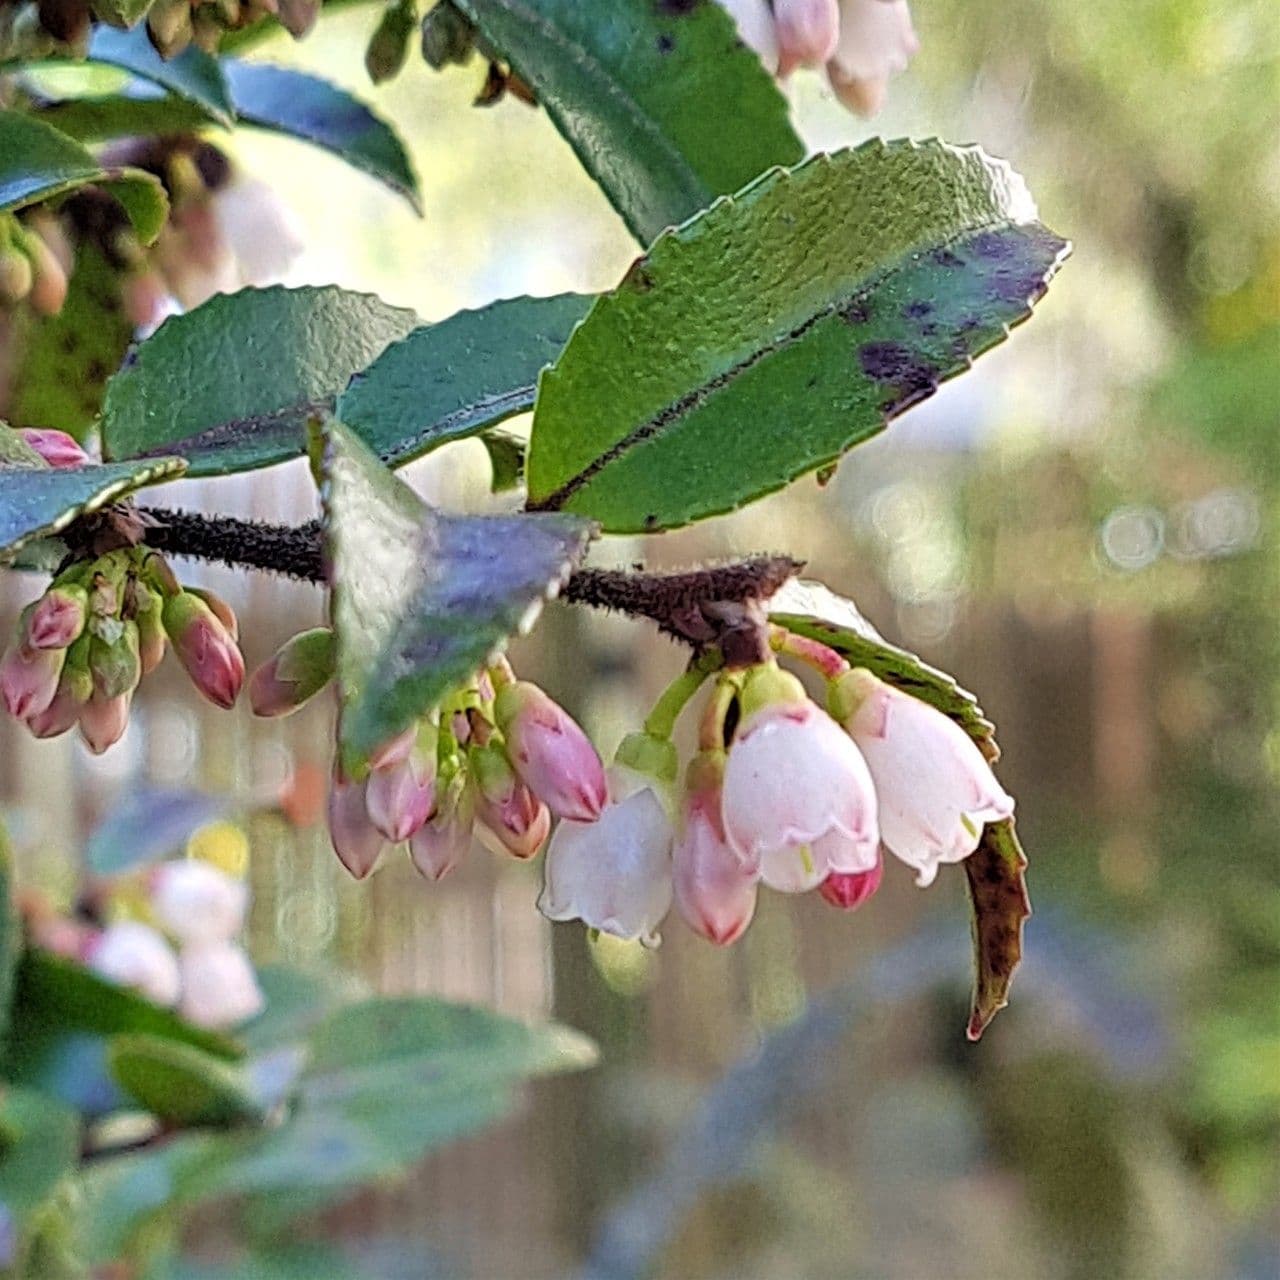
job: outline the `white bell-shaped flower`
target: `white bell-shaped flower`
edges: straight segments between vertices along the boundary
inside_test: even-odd
[[[183,949],[178,959],[182,986],[180,1012],[184,1018],[198,1026],[214,1029],[223,1029],[235,1026],[257,1015],[266,1005],[247,951],[235,944],[224,941],[194,945]]]
[[[890,77],[905,70],[919,46],[906,0],[840,0],[840,30],[835,52],[827,64],[828,77],[834,91],[844,105],[860,116],[874,116],[883,105]]]
[[[882,682],[867,670],[857,669],[842,677],[832,692],[832,706],[868,764],[879,801],[881,839],[888,850],[917,871],[917,884],[926,886],[934,881],[940,864],[961,862],[977,848],[985,824],[1010,817],[1015,801],[1003,790],[974,741],[954,721],[928,704]]]
[[[177,1004],[181,983],[178,961],[171,946],[158,931],[148,925],[134,921],[123,921],[107,927],[88,947],[86,959],[90,969],[109,982],[133,989],[155,1004],[167,1007]]]
[[[561,821],[548,846],[539,909],[550,920],[580,919],[589,926],[621,938],[655,943],[657,930],[670,907],[672,895],[671,854],[674,830],[653,779],[616,764],[608,773],[609,802],[596,822]]]
[[[199,859],[165,862],[155,870],[150,881],[151,906],[158,923],[171,935],[185,944],[228,940],[238,934],[244,926],[250,893],[246,883]]]

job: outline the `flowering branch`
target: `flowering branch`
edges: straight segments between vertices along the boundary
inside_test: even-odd
[[[729,667],[747,665],[768,657],[768,638],[762,604],[803,567],[802,562],[785,555],[761,555],[687,571],[670,573],[587,568],[574,572],[561,597],[567,601],[649,619],[670,636],[697,649],[719,646]],[[145,542],[156,551],[276,573],[317,584],[325,580],[320,521],[291,526],[160,508],[142,508],[136,513],[146,525]]]

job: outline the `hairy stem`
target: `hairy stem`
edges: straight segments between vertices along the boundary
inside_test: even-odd
[[[727,666],[739,666],[768,657],[768,641],[760,605],[803,567],[789,556],[760,555],[693,570],[673,573],[588,568],[578,569],[571,577],[560,597],[567,602],[612,610],[654,621],[664,632],[700,650],[720,646]],[[146,526],[144,537],[148,546],[174,556],[216,561],[235,567],[263,570],[318,584],[326,580],[320,521],[291,526],[159,508],[142,508],[137,512]]]

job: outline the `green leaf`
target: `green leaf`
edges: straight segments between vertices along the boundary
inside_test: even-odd
[[[84,1051],[96,1038],[138,1033],[183,1043],[220,1058],[233,1059],[243,1053],[239,1045],[226,1036],[194,1026],[136,994],[104,980],[78,964],[46,952],[28,948],[19,963],[13,1011],[14,1025],[9,1044],[5,1075],[22,1083],[30,1083],[63,1097],[77,1084],[66,1076],[79,1063],[89,1063],[91,1056]]]
[[[274,287],[219,295],[189,313],[167,319],[109,382],[103,408],[102,438],[105,456],[118,458],[175,451],[190,460],[189,476],[220,475],[284,462],[305,452],[307,419],[325,409],[354,373],[366,367],[390,342],[409,333],[419,322],[411,311],[391,307],[376,298],[331,287],[289,289]]]
[[[497,1119],[510,1107],[510,1085],[530,1076],[583,1068],[593,1061],[593,1048],[579,1035],[559,1026],[531,1027],[483,1009],[452,1005],[431,998],[380,998],[338,1009],[311,1036],[311,1059],[298,1084],[294,1110],[278,1127],[240,1135],[181,1135],[155,1151],[103,1161],[89,1172],[81,1226],[93,1258],[118,1257],[149,1220],[181,1207],[233,1196],[253,1196],[256,1211],[279,1224],[361,1183],[399,1172],[431,1150]]]
[[[547,298],[524,297],[496,302],[480,310],[460,312],[436,324],[422,326],[388,347],[365,371],[356,374],[337,402],[335,415],[386,461],[398,466],[443,444],[469,436],[533,406],[538,373],[554,360],[593,301],[588,296],[565,294]]]
[[[9,1238],[4,1241],[0,1264],[6,1276],[33,1276],[38,1273],[28,1270],[28,1250],[39,1225],[35,1219],[66,1178],[75,1172],[79,1159],[80,1123],[76,1113],[50,1097],[21,1088],[6,1088],[0,1096],[0,1225]]]
[[[185,464],[178,458],[158,458],[146,461],[52,469],[45,466],[19,465],[0,460],[0,564],[10,560],[28,543],[61,530],[83,514],[93,512],[144,485],[181,474]],[[0,439],[13,434],[9,427],[0,425]]]
[[[230,87],[235,109],[243,122],[302,139],[333,153],[406,198],[418,214],[422,212],[418,180],[399,137],[393,129],[356,98],[324,80],[290,68],[224,59],[222,66]]]
[[[821,642],[845,657],[854,666],[864,667],[883,680],[939,709],[960,725],[976,741],[988,761],[993,762],[1000,758],[993,725],[984,715],[974,695],[959,686],[950,675],[928,665],[909,652],[887,642],[851,602],[818,582],[793,579],[771,598],[768,605],[770,621],[798,635]]]
[[[122,304],[119,272],[95,244],[87,240],[79,245],[66,300],[57,316],[41,316],[30,308],[16,308],[12,314],[14,350],[21,353],[11,374],[9,419],[14,426],[64,430],[82,440],[98,417],[107,380],[120,367],[135,329]]]
[[[526,442],[522,439],[505,431],[488,431],[481,438],[489,457],[492,472],[491,489],[495,494],[516,489],[523,480],[526,455]]]
[[[200,129],[208,120],[201,109],[179,98],[163,95],[121,93],[65,99],[51,103],[37,111],[38,118],[81,142],[92,143],[124,137],[147,137]]]
[[[133,1100],[165,1123],[182,1127],[229,1127],[236,1124],[259,1122],[264,1118],[244,1069],[185,1044],[155,1036],[134,1034],[113,1037],[107,1045],[107,1060],[112,1076]]]
[[[458,6],[537,94],[557,127],[641,243],[649,244],[665,227],[683,222],[721,195],[736,191],[771,166],[796,163],[805,151],[789,121],[787,101],[753,52],[740,42],[733,20],[715,3],[637,3],[626,0],[457,0]]]
[[[659,240],[612,293],[601,297],[540,384],[527,470],[531,509],[567,509],[597,518],[610,533],[670,528],[733,509],[837,458],[960,372],[1028,316],[1069,246],[1033,220],[1035,209],[1019,177],[977,148],[876,140],[852,151],[816,157],[792,171],[772,173]]]
[[[556,594],[584,553],[591,534],[590,523],[573,517],[462,517],[445,515],[427,506],[344,426],[332,420],[322,431],[321,473],[340,697],[339,745],[346,769],[358,775],[371,752],[433,707],[441,697],[499,653],[513,633],[529,629],[544,601]]]
[[[88,44],[87,58],[91,61],[113,65],[160,86],[178,98],[195,106],[205,118],[229,128],[234,124],[235,108],[227,83],[217,59],[195,45],[190,45],[180,53],[168,59],[161,58],[150,42],[145,25],[140,23],[129,30],[118,30],[101,24],[95,28]]]
[[[107,876],[118,875],[162,858],[180,849],[195,831],[226,814],[230,806],[228,798],[189,789],[163,789],[143,787],[123,795],[89,836],[84,852],[85,864],[94,874]]]
[[[123,206],[143,243],[152,243],[164,224],[169,207],[161,181],[139,169],[102,165],[76,141],[43,122],[16,110],[0,109],[0,213],[55,199],[89,183],[105,186]]]
[[[1027,859],[1018,839],[1013,817],[1000,822],[986,824],[979,847],[963,862],[971,905],[974,949],[974,986],[970,1019],[967,1029],[968,1040],[977,1041],[994,1016],[1008,1004],[1010,984],[1022,957],[1024,923],[1032,913],[1025,877]]]
[[[959,686],[953,678],[884,640],[850,602],[817,582],[791,581],[769,601],[769,620],[791,632],[820,642],[837,651],[853,665],[867,668],[881,679],[942,711],[968,733],[991,764],[1000,758],[993,724],[984,716],[973,695]],[[1025,879],[1026,860],[1012,818],[985,826],[978,848],[964,862],[970,900],[975,951],[974,987],[968,1037],[977,1040],[996,1013],[1007,1005],[1011,981],[1021,959],[1023,923],[1032,914]]]

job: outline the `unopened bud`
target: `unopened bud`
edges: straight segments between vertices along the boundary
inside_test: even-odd
[[[92,636],[89,654],[89,664],[96,690],[107,700],[130,694],[137,687],[142,674],[139,650],[139,631],[135,622],[121,623],[117,637],[109,642],[96,635]]]
[[[243,658],[232,637],[205,602],[190,592],[183,591],[166,600],[163,610],[163,625],[177,655],[200,693],[220,707],[228,709],[234,705],[244,678]]]
[[[393,844],[407,839],[425,823],[434,806],[436,765],[434,735],[429,733],[427,742],[418,741],[404,759],[383,768],[371,771],[366,783],[366,805],[368,816],[376,828]]]
[[[406,59],[409,39],[416,24],[416,6],[412,1],[396,0],[384,12],[366,50],[365,57],[366,69],[373,83],[379,84],[395,76],[402,68]]]
[[[334,672],[334,640],[332,630],[321,627],[295,635],[250,677],[248,689],[251,705],[255,714],[266,717],[287,715],[298,709],[330,682]]]
[[[232,607],[224,600],[213,592],[206,589],[193,587],[186,590],[201,599],[234,640],[238,642],[239,636],[238,619]]]
[[[881,856],[872,870],[859,873],[831,873],[819,887],[819,893],[828,903],[845,910],[856,909],[874,895],[880,886],[883,874],[883,857]]]
[[[523,681],[505,685],[497,695],[494,717],[506,740],[506,755],[520,778],[558,817],[590,822],[598,818],[607,800],[607,789],[603,766],[592,744],[574,720],[537,685]]]
[[[53,468],[64,468],[91,465],[94,461],[71,435],[61,431],[50,429],[22,429],[19,433],[27,444]]]
[[[449,64],[464,65],[471,56],[475,43],[475,30],[467,18],[448,0],[442,0],[428,11],[421,22],[421,51],[425,62],[435,70],[441,70]]]
[[[82,739],[93,754],[100,755],[122,738],[128,724],[130,696],[124,695],[112,698],[104,698],[96,691],[83,705],[79,720],[79,728]]]
[[[172,58],[183,51],[190,42],[192,34],[192,17],[190,0],[158,0],[147,13],[148,35],[154,48],[166,60]]]
[[[85,627],[88,605],[88,593],[82,586],[71,584],[63,586],[53,585],[37,603],[27,621],[27,641],[34,649],[56,649],[65,648],[78,639]]]
[[[472,847],[475,809],[474,791],[464,770],[459,770],[444,788],[435,813],[411,838],[409,846],[412,862],[419,873],[431,881],[439,881],[460,863]]]
[[[43,739],[59,736],[75,726],[93,690],[92,676],[88,668],[89,636],[84,636],[68,650],[54,698],[45,710],[27,718],[27,726],[36,738]]]
[[[517,776],[503,751],[494,744],[472,749],[470,762],[477,788],[476,811],[481,824],[480,838],[495,852],[505,851],[522,860],[534,857],[550,832],[550,811]]]
[[[10,715],[23,720],[46,711],[55,696],[66,653],[65,649],[49,649],[37,650],[20,644],[11,647],[0,662],[0,697]]]
[[[278,0],[279,21],[295,39],[306,35],[315,23],[319,12],[320,0]]]
[[[14,246],[0,247],[0,302],[17,303],[26,298],[33,284],[33,271],[29,258]]]
[[[366,806],[365,783],[346,781],[335,774],[330,788],[328,806],[328,824],[332,845],[340,860],[351,875],[358,880],[366,878],[373,870],[386,843],[384,838],[369,818]]]

